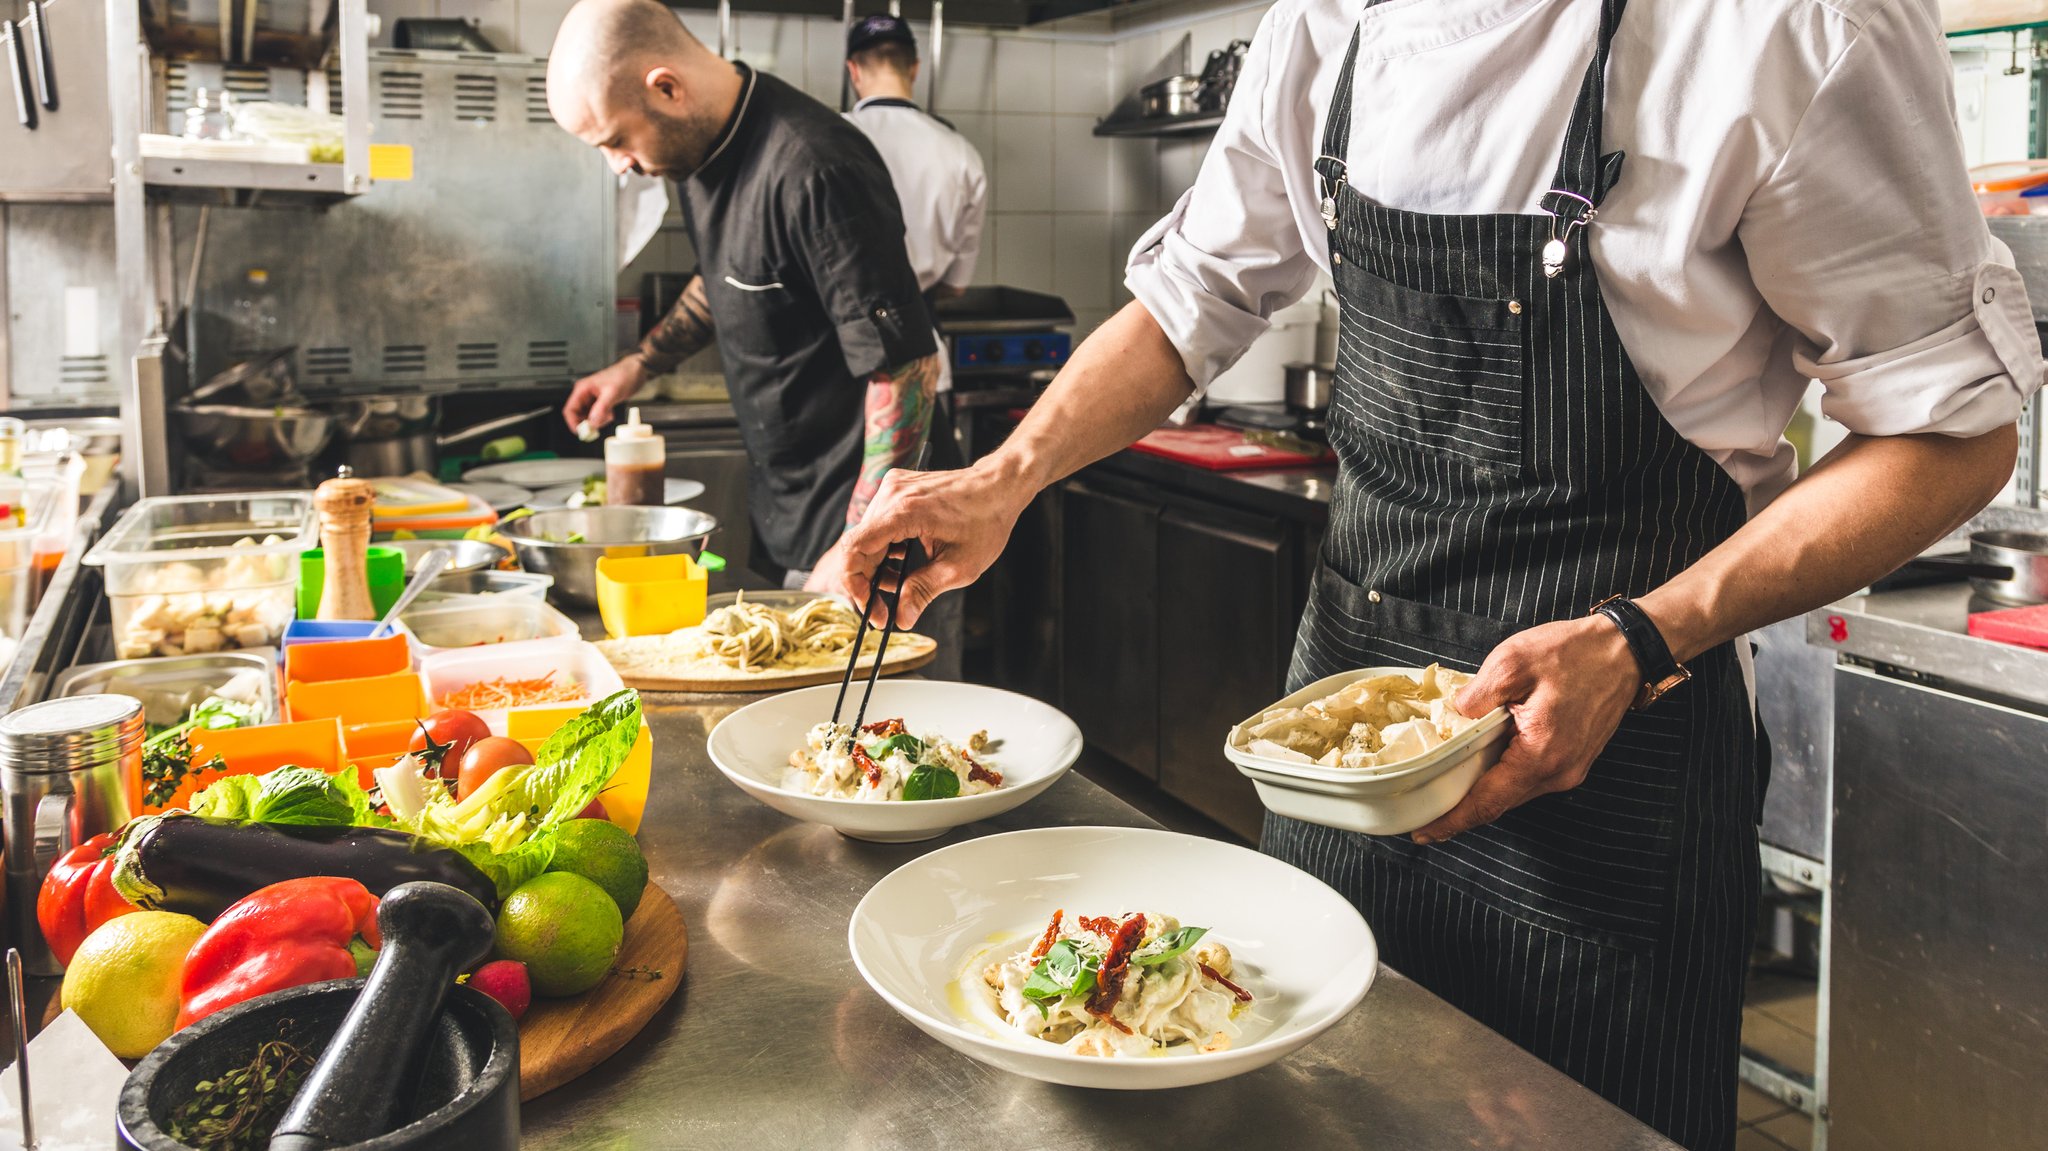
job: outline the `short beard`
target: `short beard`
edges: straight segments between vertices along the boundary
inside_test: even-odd
[[[725,126],[722,121],[714,123],[709,116],[693,115],[679,118],[668,116],[650,106],[645,111],[655,131],[657,152],[652,157],[656,166],[648,175],[679,179],[691,175],[705,162],[716,139]]]

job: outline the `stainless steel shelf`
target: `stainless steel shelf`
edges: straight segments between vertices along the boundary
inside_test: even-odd
[[[175,189],[182,191],[217,192],[233,197],[266,193],[287,193],[297,197],[313,196],[337,201],[350,195],[342,163],[286,163],[263,161],[142,156],[143,183],[152,190]]]
[[[1217,129],[1225,119],[1222,112],[1205,112],[1175,118],[1111,119],[1099,120],[1092,134],[1099,137],[1142,137],[1149,138],[1185,136],[1211,132]]]

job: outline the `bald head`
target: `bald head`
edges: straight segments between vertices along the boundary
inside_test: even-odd
[[[552,117],[567,131],[604,152],[614,170],[680,177],[699,166],[737,101],[741,80],[732,66],[710,51],[683,26],[675,13],[655,0],[578,0],[563,20],[549,57],[546,94]]]

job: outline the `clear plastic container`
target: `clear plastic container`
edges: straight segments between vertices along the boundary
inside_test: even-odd
[[[559,637],[580,638],[575,623],[540,599],[522,595],[469,597],[423,606],[415,606],[402,613],[399,621],[414,638],[414,647],[422,659],[445,650]]]
[[[414,602],[420,609],[435,604],[446,606],[460,601],[493,596],[516,596],[542,602],[554,581],[552,576],[536,573],[486,570],[441,575]]]
[[[60,486],[52,481],[0,476],[0,545],[0,670],[4,670],[26,625],[31,608],[35,580],[34,557],[38,541],[43,535],[62,495]]]
[[[116,650],[123,659],[277,645],[294,614],[299,555],[318,543],[311,494],[305,490],[240,494],[150,498],[138,501],[82,560],[103,568]]]
[[[574,684],[579,698],[510,708],[471,708],[497,735],[506,733],[508,712],[543,706],[553,707],[583,705],[622,690],[622,679],[593,644],[574,639],[542,639],[475,649],[446,651],[422,658],[420,669],[430,710],[450,706],[444,698],[472,685],[497,680],[527,680],[551,675],[556,683]]]

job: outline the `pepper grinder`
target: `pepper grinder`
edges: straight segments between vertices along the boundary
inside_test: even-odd
[[[320,521],[324,574],[316,617],[322,620],[377,620],[367,575],[367,557],[375,492],[374,485],[368,480],[353,478],[351,469],[343,465],[335,478],[322,482],[315,491],[314,502]]]

